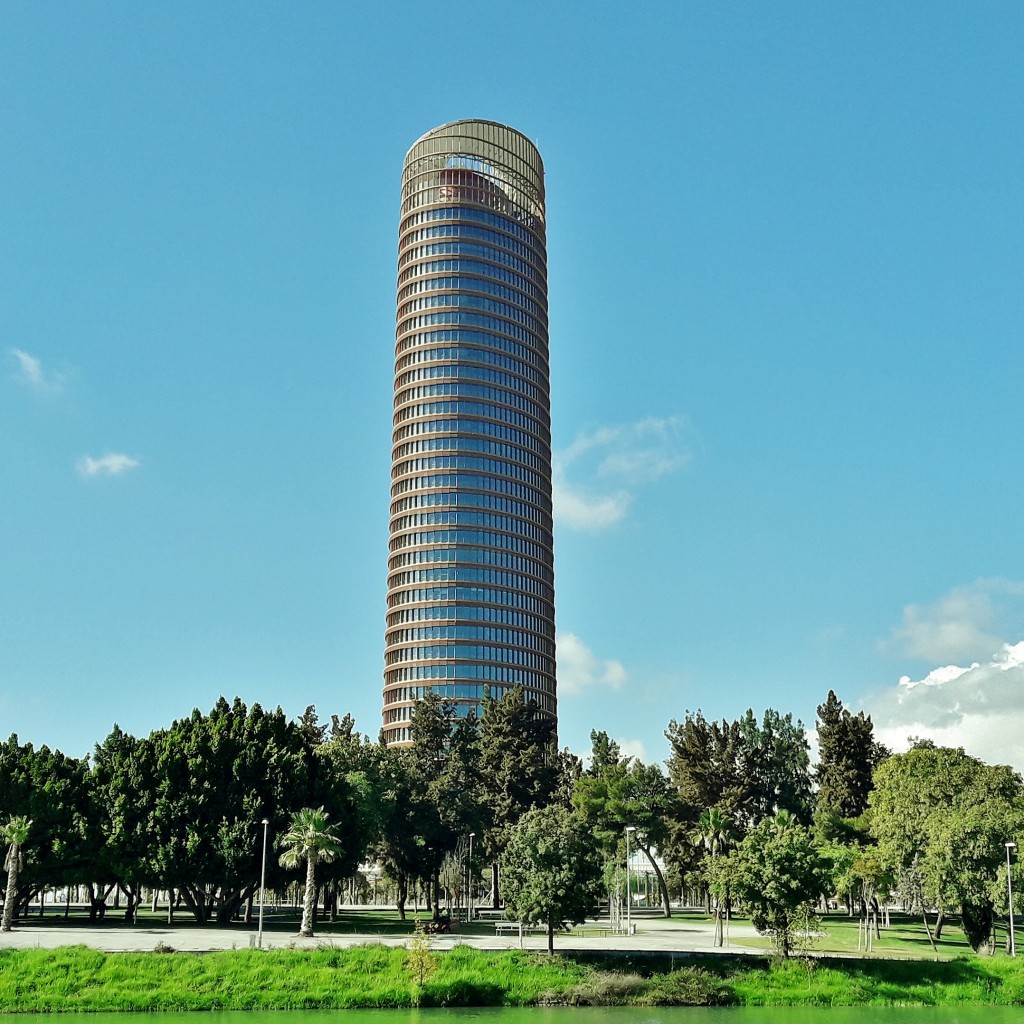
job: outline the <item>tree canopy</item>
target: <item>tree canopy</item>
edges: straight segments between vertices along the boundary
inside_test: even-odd
[[[580,923],[594,912],[601,894],[601,860],[597,844],[583,821],[559,804],[526,812],[517,825],[512,828],[502,861],[507,917],[520,922],[547,926],[548,952],[553,952],[553,932],[569,923]]]
[[[867,809],[874,769],[889,754],[888,750],[874,739],[872,719],[861,711],[855,715],[848,711],[833,691],[829,690],[826,701],[817,708],[818,763],[813,774],[817,787],[815,806],[817,812],[845,818],[856,818]]]
[[[930,746],[918,746],[903,754],[891,756],[879,766],[874,777],[875,787],[870,796],[871,830],[884,860],[902,880],[903,887],[929,905],[961,914],[964,931],[974,949],[989,939],[994,908],[999,898],[995,883],[1005,856],[1004,842],[1024,831],[1024,794],[1020,775],[1008,766],[988,765],[958,749]]]

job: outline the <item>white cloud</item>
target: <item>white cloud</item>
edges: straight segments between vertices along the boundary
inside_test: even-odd
[[[646,764],[650,764],[643,741],[635,739],[623,739],[618,741],[621,754],[625,757],[633,757]]]
[[[118,453],[109,453],[97,459],[89,456],[84,456],[78,461],[77,466],[79,474],[86,478],[101,476],[116,476],[136,468],[140,465],[139,461],[127,455]]]
[[[1002,644],[996,654],[966,666],[951,664],[935,668],[919,680],[904,675],[893,689],[865,701],[865,708],[873,717],[876,737],[897,751],[906,750],[910,736],[926,737],[943,746],[962,747],[969,753],[991,763],[1007,763],[1024,771],[1024,750],[1019,742],[1024,730],[1024,645],[1023,641],[1012,644]]]
[[[623,491],[610,495],[595,495],[580,488],[568,485],[556,471],[553,483],[553,500],[555,520],[559,523],[564,523],[574,528],[588,530],[600,530],[612,525],[624,518],[632,501],[632,496]]]
[[[17,364],[17,369],[14,375],[15,379],[37,392],[54,394],[62,391],[65,381],[65,375],[57,373],[47,373],[39,359],[20,349],[10,347],[8,351]]]
[[[629,675],[619,661],[598,659],[578,636],[571,633],[557,635],[558,689],[560,694],[577,695],[594,687],[607,687],[618,691],[627,680]]]
[[[902,625],[894,629],[886,646],[931,663],[946,661],[972,661],[985,658],[1000,646],[1002,637],[1017,628],[1024,617],[1024,584],[1002,579],[980,579],[970,584],[955,588],[936,602],[927,606],[912,604],[904,608]]]
[[[647,765],[652,762],[648,759],[645,744],[639,739],[619,739],[614,736],[610,737],[618,746],[620,754],[623,758],[635,758]],[[591,746],[585,749],[572,752],[583,761],[585,768],[589,768],[593,761],[593,752]]]
[[[556,522],[580,529],[599,531],[625,518],[635,497],[635,490],[685,466],[691,460],[691,453],[681,437],[686,423],[681,417],[651,418],[636,423],[581,433],[568,448],[553,455],[553,485]]]

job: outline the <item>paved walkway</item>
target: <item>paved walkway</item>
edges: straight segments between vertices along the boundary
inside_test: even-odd
[[[113,922],[100,926],[70,924],[57,926],[31,919],[17,923],[13,931],[0,935],[0,948],[53,948],[69,945],[82,945],[106,951],[150,951],[160,944],[182,951],[207,951],[245,948],[256,942],[256,929],[135,925]],[[619,951],[639,953],[654,952],[700,952],[765,953],[764,949],[743,944],[757,933],[748,925],[731,925],[726,947],[716,949],[713,944],[713,923],[685,918],[670,919],[642,919],[636,922],[636,932],[633,936],[561,933],[555,935],[555,949],[560,952]],[[408,937],[368,933],[352,935],[323,934],[309,940],[277,929],[263,934],[263,948],[315,948],[323,946],[342,947],[377,942],[390,946],[404,946]],[[520,948],[520,940],[517,934],[485,935],[454,935],[432,937],[434,949],[444,950],[459,944],[494,950]],[[522,938],[522,949],[546,949],[546,935],[532,932]]]

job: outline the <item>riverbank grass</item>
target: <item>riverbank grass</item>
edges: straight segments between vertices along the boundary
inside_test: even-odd
[[[747,970],[730,972],[728,979],[730,989],[739,1004],[750,1006],[925,1006],[1024,1005],[1024,971],[1015,960],[970,956],[945,961],[794,958],[786,962],[776,961]]]
[[[337,1009],[374,1007],[528,1005],[565,993],[594,973],[592,969],[558,957],[516,951],[487,953],[463,947],[436,956],[436,969],[426,977],[410,967],[406,949],[371,944],[341,949],[246,951],[203,953],[105,953],[83,947],[63,947],[58,949],[0,950],[0,1012],[224,1010],[273,1009]]]
[[[86,948],[0,950],[0,1012],[402,1008],[421,1006],[636,1005],[858,1006],[1024,1005],[1024,965],[1018,960],[966,957],[946,961],[798,958],[785,963],[750,957],[688,957],[683,964],[668,956],[657,958],[589,957],[586,961],[526,951],[485,951],[462,946],[446,952],[427,951],[433,968],[422,972],[404,948],[372,944],[346,948],[253,950],[207,953],[105,953]]]

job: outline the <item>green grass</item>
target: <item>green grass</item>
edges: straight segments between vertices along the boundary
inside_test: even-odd
[[[294,950],[244,950],[203,954],[103,953],[83,947],[65,947],[57,949],[0,950],[0,1012],[117,1011],[407,1007],[419,1005],[529,1005],[554,992],[565,992],[593,970],[559,958],[515,951],[488,954],[462,947],[437,957],[437,969],[421,988],[405,970],[405,949],[368,945],[342,949]]]
[[[821,918],[818,932],[807,945],[807,951],[818,956],[837,955],[908,959],[914,958],[945,959],[973,955],[957,919],[948,919],[933,953],[921,917],[901,914],[892,914],[889,928],[882,928],[880,936],[874,936],[871,953],[863,949],[858,950],[858,922],[844,913],[832,913]],[[742,945],[770,949],[771,943],[766,937],[744,937]],[[737,923],[747,924],[747,920],[736,918]],[[996,955],[1002,955],[1001,946]]]
[[[776,962],[731,975],[730,986],[741,1004],[751,1006],[909,1006],[1024,1005],[1024,971],[1014,960],[973,957],[959,957],[948,961],[794,959],[784,964]]]
[[[340,908],[334,921],[319,915],[315,925],[316,935],[328,938],[333,935],[360,935],[368,938],[409,936],[413,933],[416,920],[429,921],[432,913],[422,909],[418,912],[408,907],[406,920],[402,921],[394,907],[379,906],[374,908]],[[139,928],[161,929],[168,927],[165,907],[153,914],[147,905],[139,908],[135,925],[125,923],[123,909],[108,908],[104,921],[91,922],[79,907],[67,919],[60,908],[48,907],[44,918],[38,918],[34,911],[26,920],[29,925],[43,924],[47,927],[67,929],[71,933],[80,928],[100,928],[112,930]],[[289,907],[273,908],[267,906],[264,918],[264,932],[273,944],[290,941],[298,931],[302,909]],[[248,924],[239,919],[223,926],[212,921],[208,924],[198,923],[190,912],[183,908],[174,915],[173,930],[202,930],[214,927],[238,930],[240,946],[247,945],[249,936],[256,928],[258,910],[254,909],[252,922]],[[487,936],[494,936],[493,920],[459,924],[459,934]]]
[[[344,948],[249,950],[201,954],[105,953],[83,948],[0,950],[0,1012],[225,1010],[240,1009],[336,1009],[368,1007],[578,1005],[749,1005],[753,1006],[960,1005],[1024,1005],[1024,963],[1006,958],[963,957],[945,961],[907,961],[876,959],[796,959],[784,964],[764,958],[716,956],[679,957],[632,958],[622,955],[578,959],[520,951],[482,951],[463,946],[436,955],[436,969],[420,987],[405,968],[405,949],[373,945]]]

